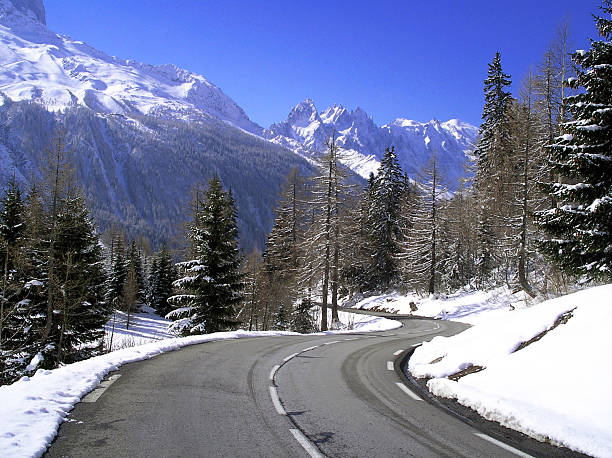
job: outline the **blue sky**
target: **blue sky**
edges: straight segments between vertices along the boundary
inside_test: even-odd
[[[44,0],[49,29],[84,41],[108,54],[154,64],[172,63],[203,75],[236,101],[252,120],[265,127],[274,122],[284,120],[291,108],[305,98],[312,98],[320,111],[336,102],[350,109],[361,105],[379,125],[400,117],[419,120],[459,118],[477,125],[480,121],[483,100],[482,83],[489,63],[497,49],[501,52],[503,69],[513,77],[513,92],[531,65],[537,64],[560,23],[568,20],[573,48],[588,48],[588,38],[595,38],[596,34],[591,14],[598,11],[600,0],[516,0],[501,2],[496,0],[436,1],[316,1],[302,2],[210,0]]]

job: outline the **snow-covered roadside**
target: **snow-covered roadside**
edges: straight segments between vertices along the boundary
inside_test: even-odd
[[[142,326],[138,327],[136,323],[146,323],[146,319],[157,321],[159,317],[136,314],[134,318],[134,332],[140,333],[138,339],[153,340],[147,344],[122,349],[52,370],[40,370],[31,378],[25,377],[14,384],[0,387],[0,456],[5,457],[18,457],[41,456],[56,435],[57,429],[68,413],[81,398],[98,386],[108,373],[127,363],[148,359],[154,356],[190,345],[219,340],[254,337],[300,335],[296,333],[279,331],[245,331],[225,332],[180,338],[168,338],[160,340],[156,325],[148,326],[151,333],[147,336]],[[322,335],[342,333],[382,331],[396,328],[402,325],[396,321],[377,317],[355,316],[353,323],[353,330],[331,331],[315,334]],[[121,336],[133,337],[115,322],[116,337],[121,341]],[[343,314],[342,319],[348,325],[351,314]]]
[[[452,320],[475,324],[482,318],[498,311],[505,311],[511,308],[524,308],[530,300],[522,291],[513,293],[506,287],[499,287],[488,291],[463,289],[453,294],[442,295],[438,297],[422,296],[413,293],[404,295],[395,293],[373,296],[363,299],[353,304],[344,304],[358,309],[384,311],[400,314],[412,314],[420,316]],[[411,305],[417,307],[416,311],[411,311]]]
[[[410,359],[409,370],[416,377],[434,377],[426,383],[431,392],[439,396],[457,399],[460,403],[473,409],[484,417],[541,440],[547,438],[553,442],[594,456],[612,456],[612,392],[610,388],[612,373],[612,361],[607,353],[612,347],[612,334],[609,327],[612,322],[612,284],[592,288],[541,303],[527,309],[496,313],[482,318],[477,325],[453,337],[438,337],[418,348]],[[517,351],[518,346],[550,328],[558,318],[570,311],[572,315],[565,324],[560,324],[538,340]],[[445,378],[471,366],[482,366],[484,370],[461,377],[456,381]]]

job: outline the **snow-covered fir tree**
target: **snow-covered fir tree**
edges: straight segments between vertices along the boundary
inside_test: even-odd
[[[602,10],[606,17],[596,17],[596,24],[601,40],[591,41],[590,50],[578,50],[571,56],[578,70],[577,77],[569,80],[570,87],[584,90],[567,98],[567,107],[573,116],[572,120],[561,124],[562,133],[548,148],[553,171],[561,177],[561,182],[544,185],[545,189],[557,202],[556,207],[537,213],[537,223],[550,236],[539,245],[547,256],[568,272],[583,275],[589,278],[612,279],[612,41],[612,21],[608,18],[612,11],[612,1],[604,0]]]
[[[403,226],[401,211],[402,200],[408,189],[408,180],[400,166],[393,146],[386,149],[377,174],[371,187],[371,199],[368,218],[372,250],[372,263],[370,269],[370,274],[378,286],[386,288],[399,278],[398,255],[400,251],[400,245]]]
[[[231,193],[224,191],[219,177],[215,176],[210,182],[202,200],[197,195],[194,211],[193,219],[188,228],[188,234],[194,259],[177,264],[183,276],[173,283],[179,294],[172,296],[168,301],[177,307],[167,315],[174,320],[173,329],[185,335],[208,333],[233,329],[238,326],[236,305],[242,300],[242,275],[240,271],[240,257],[238,249],[238,232],[236,224],[236,211]]]

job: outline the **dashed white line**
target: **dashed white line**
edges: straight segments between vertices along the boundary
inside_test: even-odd
[[[111,376],[106,380],[103,380],[100,384],[100,386],[90,393],[83,398],[81,402],[93,403],[97,401],[101,396],[117,379],[121,377],[121,374],[115,374]]]
[[[312,458],[322,458],[323,456],[318,451],[315,446],[311,443],[301,431],[297,429],[289,429],[295,438],[299,443]]]
[[[473,433],[477,436],[504,449],[518,456],[528,458],[532,458],[532,456],[521,451],[489,436],[481,433]]]
[[[392,361],[387,361],[387,369],[391,371],[394,371],[394,362]]]
[[[272,369],[269,376],[269,378],[272,382],[274,379],[274,377],[276,373],[280,367],[279,365],[275,365]]]
[[[329,345],[341,342],[339,341],[330,341],[332,342],[327,342],[322,345]]]
[[[415,400],[422,401],[422,399],[406,387],[403,383],[397,382],[396,381],[396,385],[409,396],[413,399]]]
[[[281,403],[276,389],[273,385],[269,387],[271,397],[275,408],[278,414],[283,415],[287,415],[287,414]]]
[[[310,351],[314,349],[318,348],[318,345],[314,345],[316,346],[313,346],[306,348],[300,351],[302,352],[299,353]]]
[[[288,356],[283,359],[283,362],[286,362],[290,360],[299,354],[300,353],[294,353]]]
[[[396,351],[392,354],[395,356],[397,356],[404,352],[404,351],[405,350],[401,349]]]
[[[422,343],[415,343],[417,344],[412,344],[411,347],[416,347],[422,345]]]

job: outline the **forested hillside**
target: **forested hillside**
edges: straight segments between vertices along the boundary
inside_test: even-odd
[[[284,177],[294,165],[310,171],[308,163],[291,152],[221,122],[192,123],[182,120],[170,120],[144,116],[129,118],[122,115],[100,114],[79,105],[54,114],[37,102],[14,102],[6,99],[0,110],[0,157],[3,165],[0,171],[0,183],[4,186],[14,173],[23,186],[39,179],[46,160],[46,152],[56,135],[61,132],[72,155],[79,179],[95,220],[102,231],[114,225],[123,228],[134,238],[137,234],[147,237],[156,245],[163,241],[172,241],[179,232],[188,212],[194,185],[206,183],[216,172],[225,187],[232,189],[237,203],[242,246],[250,248],[256,244],[262,247],[273,220],[273,209]]]

